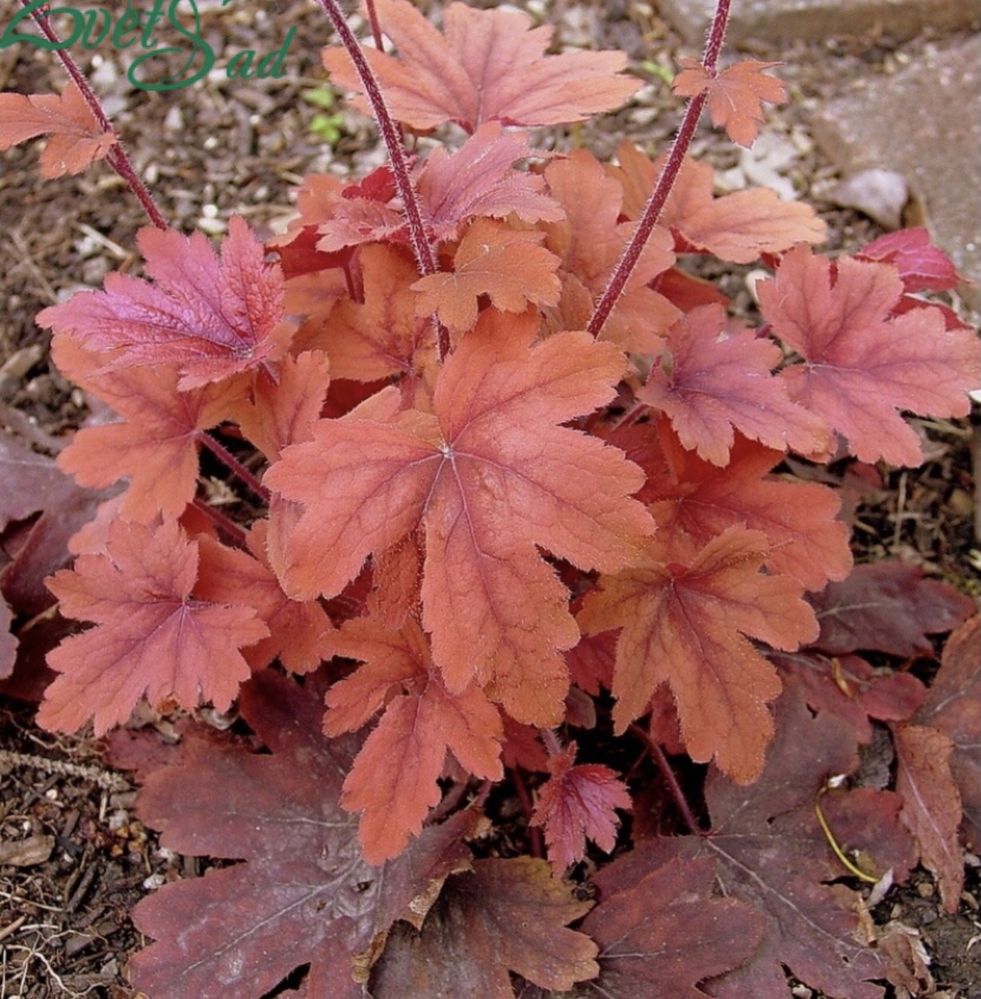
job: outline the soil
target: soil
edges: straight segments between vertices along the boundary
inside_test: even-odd
[[[120,998],[133,995],[123,974],[128,956],[146,944],[127,916],[141,896],[169,880],[200,874],[200,861],[171,854],[132,815],[135,790],[126,776],[107,768],[100,745],[90,738],[58,738],[33,726],[31,707],[5,698],[0,712],[0,999],[86,996]],[[174,93],[148,93],[129,86],[123,56],[101,48],[89,72],[138,168],[174,227],[220,235],[233,212],[244,216],[262,233],[281,231],[292,212],[292,188],[307,171],[357,174],[383,160],[370,121],[340,108],[328,109],[338,134],[331,147],[318,136],[310,91],[325,86],[317,51],[330,35],[320,10],[277,3],[256,14],[199,0],[204,26],[217,49],[272,48],[295,26],[285,78],[266,81],[229,81],[221,75]],[[147,220],[111,171],[95,168],[79,177],[41,183],[36,172],[37,150],[30,144],[0,154],[0,292],[7,305],[0,319],[0,421],[52,451],[87,416],[86,399],[48,364],[46,339],[33,322],[34,313],[81,286],[97,286],[108,271],[135,268],[134,234]],[[858,560],[899,556],[973,594],[981,593],[981,555],[970,524],[975,500],[970,458],[971,428],[936,420],[921,425],[930,442],[926,465],[866,482],[852,512]],[[870,218],[828,200],[836,175],[809,137],[809,113],[857,75],[888,75],[934,40],[923,37],[898,45],[883,36],[751,52],[754,57],[781,60],[793,101],[767,115],[771,155],[761,166],[817,207],[829,224],[831,249],[852,250],[883,232]],[[556,24],[559,44],[623,49],[649,85],[627,109],[578,128],[544,130],[541,143],[559,149],[581,144],[608,158],[624,136],[650,151],[665,149],[680,115],[661,74],[681,56],[695,56],[643,2],[529,2],[525,6]],[[936,986],[921,993],[953,999],[981,998],[981,867],[973,857],[960,912],[943,915],[931,877],[921,871],[909,885],[892,891],[873,913],[878,923],[898,919],[920,933]],[[0,89],[34,93],[61,89],[62,73],[52,55],[20,45],[0,52]],[[746,183],[747,160],[703,122],[694,151],[717,166],[724,187]],[[707,268],[747,316],[754,308],[742,268]]]

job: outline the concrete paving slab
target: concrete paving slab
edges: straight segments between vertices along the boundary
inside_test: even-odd
[[[736,43],[750,39],[770,41],[814,40],[835,36],[854,36],[880,30],[897,39],[909,38],[928,27],[938,33],[981,26],[981,0],[733,0],[728,39]],[[692,45],[702,42],[715,9],[715,0],[658,0],[658,10]]]
[[[901,172],[925,212],[925,221],[938,244],[952,256],[959,270],[976,284],[965,292],[965,299],[975,308],[981,308],[981,36],[952,46],[925,50],[922,60],[891,77],[871,77],[857,81],[852,91],[818,110],[812,124],[815,139],[844,174],[875,167]]]

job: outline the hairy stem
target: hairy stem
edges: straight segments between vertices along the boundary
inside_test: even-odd
[[[701,835],[701,828],[665,753],[659,743],[646,732],[640,725],[632,724],[629,730],[644,742],[648,749],[651,756],[666,782],[668,789],[682,819],[689,832],[695,835]]]
[[[564,751],[561,742],[555,732],[550,729],[540,729],[539,733],[550,757],[558,756]]]
[[[665,164],[645,207],[631,239],[620,258],[590,318],[587,329],[594,336],[598,336],[624,289],[658,220],[674,184],[692,140],[699,119],[708,95],[703,92],[690,100]],[[730,0],[718,0],[703,57],[703,65],[710,75],[714,73],[728,23]]]
[[[268,489],[260,483],[258,479],[221,444],[207,432],[198,432],[197,440],[208,450],[257,496],[268,503],[271,495]]]
[[[421,205],[411,181],[400,132],[387,108],[379,85],[357,40],[347,25],[336,0],[319,0],[353,63],[363,85],[389,156],[397,189],[402,200],[408,225],[409,239],[420,275],[427,276],[436,272],[437,266],[435,254],[428,237]],[[447,354],[450,346],[448,332],[442,324],[435,320],[436,325],[438,356],[441,362]]]
[[[531,825],[534,809],[530,794],[517,767],[511,770],[514,786],[524,815],[528,824],[528,832],[532,856],[540,859],[545,856],[544,844],[540,827]]]
[[[243,549],[247,548],[247,534],[241,526],[232,521],[218,510],[200,499],[195,497],[192,506],[213,522],[219,530],[223,531],[236,546]]]
[[[113,128],[100,101],[67,48],[61,47],[55,50],[64,68],[78,88],[103,131],[116,136],[116,143],[105,158],[107,162],[137,198],[153,225],[161,229],[168,229],[167,224],[151,194],[136,171],[118,135]],[[61,40],[50,24],[46,15],[35,9],[30,11],[31,17],[48,40],[56,45],[61,45]],[[29,0],[20,0],[21,6],[27,8]]]
[[[381,29],[375,5],[375,0],[365,0],[366,7],[375,47],[379,50],[383,50],[383,42]]]

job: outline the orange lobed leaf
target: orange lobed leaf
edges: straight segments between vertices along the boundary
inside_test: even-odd
[[[125,477],[130,484],[117,508],[124,518],[149,523],[160,514],[177,518],[195,495],[199,469],[197,453],[202,432],[228,417],[241,390],[238,385],[206,386],[185,392],[178,391],[178,370],[172,365],[101,372],[98,358],[84,350],[76,342],[60,335],[53,340],[53,357],[60,370],[74,382],[93,392],[121,415],[122,421],[81,428],[58,458],[58,467],[69,473],[82,485],[99,488],[108,486]]]
[[[475,325],[478,314],[478,299],[485,294],[496,309],[506,312],[523,312],[528,305],[556,305],[559,298],[560,284],[556,274],[559,259],[539,244],[544,237],[540,232],[511,229],[487,220],[478,220],[470,226],[456,250],[453,272],[438,272],[418,280],[411,286],[418,294],[415,305],[417,315],[422,317],[436,313],[449,331],[462,333]]]
[[[568,592],[536,550],[537,544],[577,565],[615,571],[632,559],[653,524],[639,503],[627,497],[643,485],[643,474],[611,447],[560,424],[609,401],[625,361],[614,345],[594,342],[585,332],[565,332],[531,347],[539,323],[533,315],[505,316],[488,309],[439,372],[432,414],[399,410],[398,390],[389,387],[343,418],[317,423],[312,443],[292,446],[268,472],[265,480],[278,494],[304,507],[284,543],[270,539],[285,552],[280,571],[287,592],[302,599],[338,593],[358,572],[369,554],[383,552],[421,526],[425,529],[425,562],[422,589],[423,623],[432,636],[433,656],[450,692],[460,693],[475,680],[518,721],[551,726],[561,719],[569,672],[559,652],[576,644],[579,632],[568,610]]]
[[[633,231],[633,223],[620,222],[622,191],[619,183],[607,174],[602,164],[589,152],[577,149],[569,156],[551,163],[544,169],[550,192],[565,210],[565,220],[547,227],[549,248],[560,256],[566,275],[565,298],[577,294],[580,309],[566,307],[568,328],[584,327],[592,310],[593,299],[602,292]],[[619,343],[626,349],[649,353],[657,352],[662,343],[658,335],[682,316],[680,311],[664,297],[647,286],[675,263],[671,235],[662,227],[655,227],[603,331],[603,338]]]
[[[639,88],[640,82],[620,74],[628,61],[621,52],[580,52],[546,55],[553,31],[549,26],[532,27],[529,15],[511,10],[478,10],[453,2],[443,12],[443,34],[406,0],[375,0],[379,21],[400,54],[397,59],[369,46],[363,51],[383,90],[388,108],[397,120],[424,131],[453,120],[471,133],[484,122],[531,126],[575,122],[619,106]],[[343,47],[324,49],[324,63],[334,83],[363,95],[362,85]],[[363,111],[369,108],[362,96],[355,102]]]
[[[48,665],[59,674],[46,691],[37,722],[48,730],[74,732],[92,718],[97,736],[126,720],[142,695],[155,704],[172,699],[189,710],[208,700],[219,710],[227,710],[250,671],[241,651],[269,634],[253,608],[239,603],[210,603],[191,597],[198,570],[198,547],[173,520],[156,527],[118,521],[111,526],[105,554],[79,556],[73,569],[58,572],[48,581],[64,616],[94,622],[96,627],[63,641],[48,657]]]
[[[801,586],[788,578],[759,574],[769,546],[763,534],[732,526],[680,565],[655,537],[643,562],[636,568],[601,579],[599,591],[587,594],[578,620],[587,635],[621,627],[612,690],[617,700],[613,714],[616,730],[622,733],[633,719],[644,714],[657,687],[666,682],[673,692],[688,754],[699,763],[714,760],[723,772],[743,785],[754,780],[762,770],[765,748],[773,733],[773,722],[766,705],[780,694],[781,684],[774,667],[754,648],[748,637],[758,638],[778,648],[792,649],[818,635],[812,609],[801,599]]]
[[[179,390],[191,389],[265,364],[283,355],[291,330],[283,321],[283,278],[279,266],[265,263],[263,247],[240,217],[230,219],[229,233],[222,245],[220,259],[203,233],[197,232],[188,238],[173,230],[141,229],[137,239],[146,262],[145,269],[154,284],[118,272],[107,276],[103,292],[81,292],[66,302],[42,310],[37,317],[38,324],[77,337],[91,350],[112,353],[104,361],[104,370],[176,362],[180,370]]]
[[[707,105],[713,124],[718,127],[724,127],[730,140],[748,148],[756,138],[763,119],[762,102],[780,103],[786,100],[786,92],[782,81],[763,72],[780,64],[750,59],[733,64],[721,72],[709,73],[701,63],[691,58],[680,59],[682,69],[675,78],[673,88],[675,95],[693,97],[707,91]]]
[[[265,545],[268,521],[257,521],[248,534],[249,552],[227,547],[210,537],[198,537],[200,557],[199,577],[195,589],[195,596],[214,603],[243,604],[253,608],[269,630],[269,635],[243,653],[253,670],[262,670],[277,657],[286,669],[299,674],[310,672],[334,654],[334,625],[318,601],[293,601],[286,596],[268,563]]]
[[[549,860],[557,877],[570,865],[579,861],[585,856],[587,838],[596,843],[599,848],[608,853],[614,849],[619,821],[614,809],[631,809],[631,799],[626,787],[608,767],[596,764],[574,765],[578,746],[573,742],[564,751],[548,759],[549,780],[539,788],[531,824],[544,827]]]
[[[0,93],[0,151],[41,135],[50,136],[40,157],[41,176],[48,179],[81,172],[94,162],[106,157],[118,140],[114,132],[105,132],[76,84],[70,80],[60,95]]]
[[[639,425],[614,432],[608,439],[648,472],[648,481],[639,498],[651,504],[650,510],[665,533],[684,531],[696,545],[704,545],[735,523],[765,533],[771,547],[764,562],[773,574],[788,575],[800,581],[807,590],[820,590],[831,580],[843,580],[853,568],[848,526],[837,519],[841,503],[836,493],[824,485],[791,481],[766,474],[783,459],[783,455],[737,435],[727,466],[721,469],[685,450],[663,420],[652,426]]]
[[[359,618],[345,623],[335,642],[337,654],[364,661],[352,675],[333,684],[326,696],[325,734],[335,735],[361,727],[384,705],[384,713],[357,756],[343,786],[342,806],[349,811],[360,811],[359,838],[366,861],[377,865],[400,854],[411,837],[419,834],[428,811],[441,799],[439,780],[448,749],[463,768],[481,778],[499,780],[504,776],[500,760],[503,731],[500,713],[475,685],[455,694],[449,692],[432,666],[426,636],[411,619],[398,633],[387,631],[368,618]]]
[[[734,440],[734,429],[770,447],[782,450],[790,448],[806,454],[827,449],[831,440],[821,421],[790,400],[784,384],[770,373],[782,359],[782,353],[774,342],[747,330],[735,332],[727,328],[726,312],[721,306],[709,305],[694,309],[668,331],[668,346],[659,366],[652,369],[648,382],[637,393],[637,399],[666,413],[683,445],[717,466],[726,466]]]
[[[780,253],[801,242],[820,243],[827,237],[827,227],[810,206],[797,202],[784,202],[771,190],[763,188],[738,191],[716,198],[713,194],[713,170],[708,164],[685,159],[660,218],[660,223],[678,232],[689,246],[735,263],[752,263],[764,253]],[[609,168],[625,187],[623,211],[627,218],[638,219],[667,157],[653,162],[632,144],[625,142],[618,147],[619,168]]]
[[[327,355],[322,351],[313,350],[283,358],[276,371],[277,381],[265,377],[256,379],[251,388],[251,398],[248,403],[237,407],[235,417],[244,435],[262,451],[270,460],[276,458],[284,448],[291,444],[310,440],[313,424],[319,419],[330,380],[330,367]]]
[[[866,463],[882,459],[897,465],[918,465],[924,457],[918,436],[896,411],[903,409],[922,415],[943,417],[967,415],[971,405],[967,392],[981,380],[981,347],[973,330],[946,328],[941,311],[926,306],[893,318],[891,314],[903,294],[903,283],[893,266],[840,257],[833,272],[831,262],[801,245],[785,255],[775,278],[757,285],[761,308],[776,334],[802,355],[804,362],[783,370],[792,398],[822,418],[847,439],[850,452]]]

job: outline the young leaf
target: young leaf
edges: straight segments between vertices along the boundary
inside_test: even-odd
[[[621,448],[648,473],[648,482],[638,498],[651,503],[650,511],[665,532],[685,531],[697,545],[704,545],[735,522],[764,533],[772,546],[765,560],[771,572],[796,578],[809,590],[821,590],[829,580],[845,579],[852,567],[848,527],[835,518],[841,506],[839,497],[825,485],[787,481],[768,474],[784,455],[737,436],[726,468],[717,467],[684,450],[663,421],[653,426],[638,425],[611,434],[609,442]]]
[[[753,907],[737,899],[720,897],[716,892],[716,865],[708,857],[641,869],[629,853],[625,863],[618,860],[602,868],[593,878],[602,899],[581,926],[599,946],[600,975],[594,987],[597,995],[651,999],[700,999],[707,994],[697,984],[738,967],[753,955],[763,935],[763,919]]]
[[[227,710],[250,670],[240,650],[268,636],[268,629],[257,617],[254,609],[241,604],[207,603],[191,597],[198,570],[198,547],[173,520],[156,527],[118,521],[110,529],[106,554],[79,556],[73,570],[60,571],[48,581],[64,616],[95,622],[96,627],[67,639],[47,657],[49,666],[60,674],[48,689],[37,716],[39,725],[53,731],[74,732],[92,718],[97,736],[127,719],[141,695],[155,704],[171,698],[185,708],[194,709],[203,701],[212,701],[218,710]]]
[[[921,568],[896,561],[883,561],[856,567],[844,581],[836,582],[810,599],[822,629],[814,647],[834,656],[859,650],[873,650],[905,658],[932,654],[933,646],[927,635],[949,631],[964,622],[975,610],[975,603],[946,583],[925,578]]]
[[[926,701],[914,720],[919,724],[932,726],[949,736],[953,744],[950,768],[961,795],[964,815],[963,836],[968,847],[976,852],[981,849],[981,617],[975,616],[960,627],[950,636],[944,649],[941,667],[930,688]]]
[[[487,220],[478,220],[470,226],[456,250],[453,272],[438,272],[420,279],[411,286],[418,294],[415,305],[417,315],[421,317],[436,313],[449,330],[461,333],[472,328],[477,321],[479,297],[486,295],[493,307],[506,312],[523,312],[529,304],[554,306],[559,300],[560,284],[556,274],[559,259],[540,245],[542,234],[535,231],[514,230]]]
[[[367,556],[387,549],[421,525],[425,527],[426,553],[422,588],[423,624],[432,635],[434,658],[451,693],[462,692],[474,679],[517,720],[540,725],[555,725],[562,716],[569,672],[558,651],[574,646],[579,634],[567,608],[568,592],[534,548],[537,544],[581,567],[621,567],[636,553],[638,543],[652,529],[648,515],[629,495],[643,484],[642,474],[613,449],[560,424],[609,400],[625,363],[619,351],[580,332],[562,333],[530,348],[538,323],[533,316],[510,317],[488,310],[439,373],[432,414],[398,410],[397,390],[382,392],[343,419],[321,421],[314,429],[314,442],[290,447],[265,476],[270,488],[305,508],[289,538],[282,575],[287,591],[300,598],[337,594],[359,571]]]
[[[922,226],[885,234],[867,245],[856,255],[857,259],[892,264],[898,270],[906,292],[912,294],[924,290],[943,291],[955,288],[962,280],[949,256],[942,250],[932,244],[928,230]]]
[[[500,713],[474,685],[459,693],[449,693],[431,666],[426,638],[417,624],[410,620],[399,633],[387,632],[367,618],[348,621],[334,643],[338,654],[363,661],[365,665],[329,688],[324,732],[333,735],[358,728],[384,704],[386,708],[378,724],[365,741],[345,781],[341,803],[348,811],[360,811],[359,837],[365,859],[375,865],[399,855],[411,837],[419,834],[427,813],[442,797],[437,781],[443,770],[448,749],[465,770],[479,777],[500,781],[504,774],[500,761],[503,732]]]
[[[726,466],[734,439],[734,429],[763,444],[781,450],[790,448],[806,454],[825,449],[831,441],[820,420],[790,401],[784,385],[770,373],[783,357],[775,343],[748,330],[733,332],[727,329],[726,313],[721,306],[709,305],[694,309],[668,331],[668,349],[659,366],[652,369],[649,381],[637,394],[638,400],[666,412],[683,445],[717,466]]]
[[[181,374],[178,389],[185,390],[256,368],[283,355],[291,330],[283,320],[283,277],[278,265],[264,263],[264,249],[243,220],[233,216],[219,258],[204,235],[198,231],[188,238],[173,230],[142,229],[137,238],[146,263],[146,271],[156,284],[118,273],[108,275],[103,292],[80,292],[64,303],[44,309],[36,318],[40,325],[81,338],[83,345],[97,352],[112,352],[103,365],[104,370],[176,362]]]
[[[781,253],[798,243],[821,243],[827,236],[827,227],[810,206],[799,202],[783,202],[771,189],[757,188],[734,192],[717,198],[713,196],[713,171],[710,165],[685,159],[659,221],[679,234],[687,248],[710,253],[724,260],[736,263],[752,263],[764,253]],[[624,187],[623,213],[629,219],[639,218],[666,160],[666,155],[653,162],[632,144],[625,142],[618,147],[619,168],[608,168]]]
[[[351,959],[382,947],[389,927],[399,918],[418,918],[409,907],[427,891],[435,895],[446,874],[465,866],[467,852],[456,836],[447,837],[442,829],[428,831],[399,862],[378,873],[360,858],[355,841],[355,821],[339,808],[340,785],[357,745],[351,740],[327,740],[319,733],[320,699],[268,670],[242,688],[241,712],[272,753],[259,755],[197,739],[191,741],[181,763],[152,774],[136,805],[143,822],[163,830],[162,840],[171,850],[247,861],[165,887],[136,906],[133,919],[141,932],[157,939],[130,962],[135,986],[158,999],[219,998],[258,999],[306,961],[311,964],[306,981],[311,995],[353,999],[363,993],[353,976],[370,958]]]
[[[924,459],[919,439],[896,411],[905,408],[923,416],[965,416],[971,404],[967,394],[981,379],[981,348],[973,331],[947,328],[940,310],[925,307],[890,319],[904,289],[894,267],[838,257],[834,274],[829,260],[799,246],[785,256],[774,279],[758,284],[761,309],[777,335],[802,355],[805,361],[784,370],[792,398],[815,413],[847,439],[850,452],[866,463],[882,459],[896,465],[917,465]]]
[[[763,775],[750,787],[739,787],[710,771],[704,794],[712,822],[711,835],[675,837],[647,841],[622,859],[622,881],[639,880],[653,867],[710,859],[716,866],[718,882],[724,895],[752,906],[764,919],[764,940],[747,963],[711,982],[711,994],[721,999],[787,996],[786,969],[806,985],[836,999],[881,999],[884,991],[872,981],[886,977],[887,957],[857,942],[858,922],[854,893],[842,886],[827,883],[845,872],[832,853],[815,815],[814,803],[827,776],[848,773],[857,765],[856,743],[847,725],[825,715],[811,716],[799,694],[790,689],[778,703],[777,733]]]
[[[662,551],[656,538],[642,564],[617,575],[601,578],[599,591],[586,596],[578,621],[587,635],[621,627],[612,691],[617,700],[613,714],[617,733],[645,712],[657,686],[666,682],[673,691],[688,754],[699,763],[714,759],[722,771],[739,783],[752,782],[762,770],[764,750],[774,730],[767,704],[778,695],[782,686],[774,668],[754,648],[748,637],[759,638],[778,648],[791,649],[817,636],[817,625],[797,583],[787,578],[759,574],[768,546],[763,534],[732,526],[682,565]]]
[[[957,912],[964,883],[964,862],[957,834],[962,816],[961,798],[951,772],[950,761],[954,747],[950,735],[931,726],[905,724],[893,727],[893,735],[898,761],[896,776],[896,789],[903,799],[902,820],[919,842],[923,864],[936,876],[945,910],[949,913]]]
[[[406,0],[375,0],[380,23],[400,54],[396,58],[367,47],[364,54],[381,85],[392,116],[414,128],[427,130],[452,120],[471,133],[484,122],[533,126],[575,122],[619,106],[639,88],[640,82],[620,74],[627,58],[619,52],[545,54],[551,40],[551,26],[532,27],[529,15],[511,10],[475,10],[461,3],[451,3],[443,13],[444,33],[440,33]],[[334,84],[363,94],[363,87],[343,47],[326,48],[323,60]],[[365,110],[368,103],[362,98],[355,104]]]
[[[440,238],[455,238],[459,224],[472,217],[490,217],[502,219],[513,213],[524,222],[559,221],[563,216],[562,208],[544,192],[545,183],[541,175],[515,170],[513,164],[534,154],[528,145],[528,136],[521,132],[505,132],[498,122],[483,124],[456,152],[448,153],[440,146],[428,156],[419,174],[417,189],[427,213],[427,218]]]
[[[70,81],[60,95],[0,93],[0,151],[41,135],[50,136],[40,157],[41,176],[48,179],[81,172],[94,162],[105,157],[119,140],[114,132],[104,131],[75,83]]]
[[[779,64],[750,59],[738,62],[722,71],[711,74],[695,59],[684,58],[679,61],[682,68],[674,79],[673,90],[676,95],[694,97],[707,90],[707,105],[713,124],[717,127],[724,127],[729,138],[736,143],[749,148],[756,138],[763,120],[762,103],[782,103],[787,97],[782,81],[763,72]]]
[[[119,507],[122,517],[148,524],[161,513],[170,518],[178,518],[195,495],[199,470],[198,459],[199,442],[202,432],[226,419],[239,392],[238,385],[208,386],[180,393],[176,365],[163,365],[148,369],[128,369],[100,373],[98,357],[87,352],[74,341],[59,335],[53,343],[53,358],[61,371],[113,408],[122,417],[121,421],[81,428],[58,458],[58,466],[82,485],[99,488],[108,486],[125,477],[130,482]]]
[[[585,857],[587,838],[596,843],[599,848],[608,853],[614,849],[619,821],[614,809],[631,809],[631,801],[627,788],[608,767],[597,764],[574,765],[578,746],[573,742],[564,751],[548,759],[549,780],[540,787],[531,824],[544,827],[549,859],[557,878],[569,866]]]
[[[563,883],[552,878],[546,861],[526,857],[475,860],[472,872],[451,877],[423,925],[421,933],[397,927],[370,983],[371,994],[383,999],[401,997],[474,996],[513,999],[514,993],[509,976],[510,970],[542,988],[563,991],[598,974],[595,945],[586,934],[565,928],[591,908],[591,902],[576,901]]]

